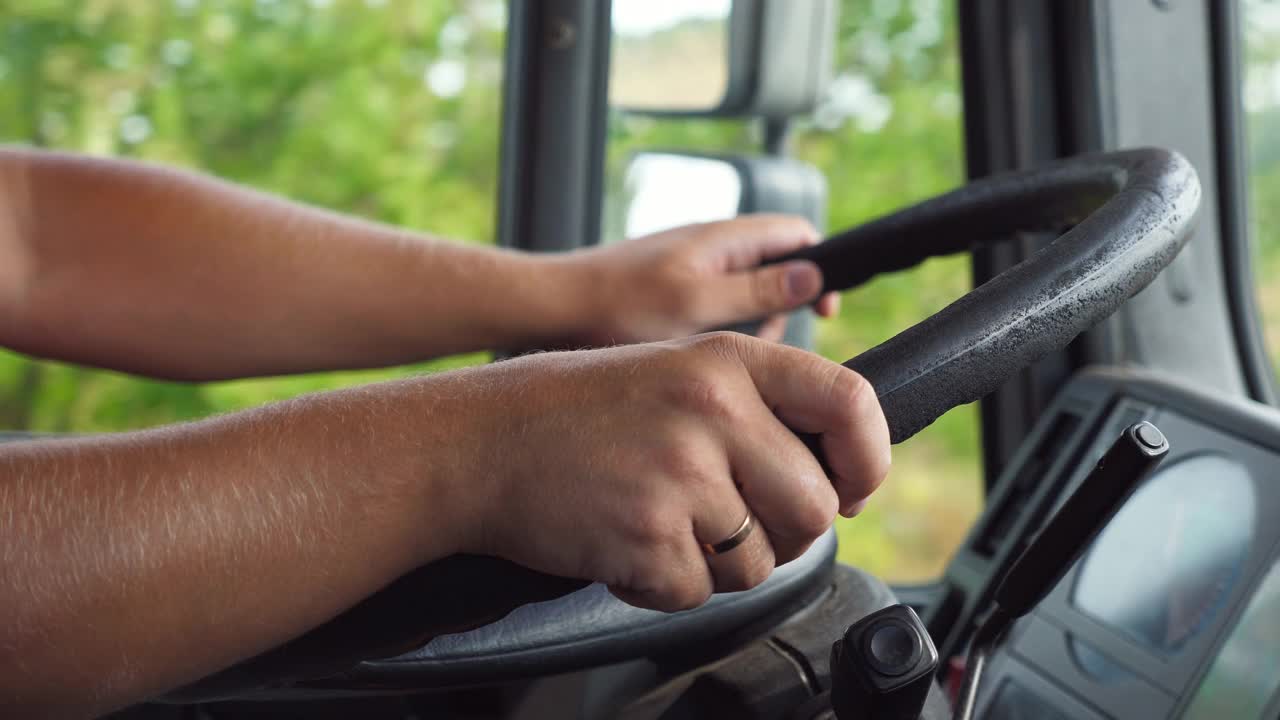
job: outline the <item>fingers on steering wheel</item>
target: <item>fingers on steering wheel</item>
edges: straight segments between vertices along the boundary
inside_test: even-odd
[[[832,523],[839,508],[837,492],[817,461],[796,435],[759,401],[759,424],[748,438],[745,434],[733,436],[730,456],[740,493],[748,505],[756,511],[760,529],[766,529],[778,564],[786,563],[802,554]]]
[[[766,530],[752,512],[749,531],[737,546],[719,553],[706,552],[706,547],[723,541],[735,535],[744,525],[744,520],[750,511],[736,490],[731,487],[722,500],[705,504],[695,521],[695,536],[704,552],[716,592],[734,592],[748,590],[764,582],[776,567],[774,552]]]
[[[700,547],[693,536],[685,531],[676,542],[665,543],[658,550],[652,547],[642,550],[643,554],[633,559],[634,576],[640,584],[636,586],[609,585],[610,592],[623,601],[633,606],[667,612],[673,612],[695,608],[705,603],[715,589],[712,577]]]
[[[873,387],[863,378],[850,370],[798,349],[782,347],[766,354],[743,344],[739,349],[762,399],[786,425],[795,432],[822,433],[822,446],[833,473],[830,479],[839,495],[841,506],[847,513],[860,501],[868,497],[887,476],[891,460],[888,428]],[[793,439],[786,447],[796,447],[800,441]],[[748,501],[754,505],[756,501],[748,495]]]

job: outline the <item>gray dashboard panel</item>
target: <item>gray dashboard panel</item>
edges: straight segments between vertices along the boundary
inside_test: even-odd
[[[992,494],[989,514],[974,530],[947,575],[952,591],[967,606],[981,607],[988,583],[1048,514],[1086,474],[1120,430],[1138,419],[1150,419],[1168,436],[1172,450],[1167,460],[1130,500],[1174,475],[1179,464],[1220,456],[1245,469],[1252,493],[1236,517],[1212,517],[1207,527],[1229,527],[1230,522],[1249,529],[1251,539],[1223,575],[1184,575],[1190,587],[1175,590],[1129,583],[1135,609],[1146,603],[1169,615],[1169,627],[1182,627],[1183,632],[1163,650],[1081,607],[1078,592],[1082,570],[1091,561],[1088,551],[1033,614],[1021,621],[994,662],[979,704],[988,717],[1020,717],[1001,709],[1000,689],[1006,681],[1018,684],[1018,703],[1032,696],[1061,711],[1064,718],[1179,718],[1268,571],[1275,565],[1280,538],[1280,411],[1189,386],[1180,381],[1144,371],[1109,368],[1085,371],[1063,390]],[[1180,529],[1210,507],[1188,502],[1182,522],[1171,515],[1145,518],[1152,540],[1132,544],[1131,567],[1177,561],[1188,546],[1178,544]],[[1039,493],[1016,492],[1022,467],[1038,460]],[[1203,479],[1209,491],[1226,482],[1224,473]],[[1261,707],[1280,705],[1280,692],[1256,701]],[[1000,513],[1027,516],[1000,521]],[[1073,423],[1061,423],[1063,414],[1078,419]],[[926,620],[941,627],[941,617]],[[1117,578],[1118,593],[1125,578]]]

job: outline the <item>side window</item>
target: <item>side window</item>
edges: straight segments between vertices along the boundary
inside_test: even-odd
[[[898,1],[842,0],[835,53],[835,75],[826,101],[812,115],[793,122],[790,154],[822,171],[828,187],[826,229],[844,229],[953,188],[964,182],[958,43],[954,4],[933,0]],[[859,518],[838,521],[840,559],[902,584],[937,578],[981,509],[982,481],[976,405],[956,408],[896,450],[890,477]],[[943,308],[972,286],[967,257],[933,260],[917,269],[881,278],[845,296],[839,318],[818,322],[816,350],[827,357],[844,361]],[[614,110],[610,119],[606,166],[605,240],[620,238],[625,229],[617,209],[625,202],[627,161],[635,151],[649,148],[758,154],[763,138],[757,121],[656,118]],[[682,89],[699,75],[701,57],[685,56]]]
[[[1273,0],[1245,0],[1241,5],[1241,14],[1244,87],[1241,94],[1244,104],[1247,150],[1249,201],[1249,231],[1253,244],[1256,290],[1266,344],[1273,362],[1280,358],[1280,3]]]
[[[298,200],[469,241],[493,242],[505,15],[503,0],[474,0],[447,3],[400,0],[327,1],[311,0],[174,0],[167,2],[89,3],[74,0],[8,4],[0,14],[0,142],[144,159],[194,168]],[[0,353],[0,430],[111,431],[189,419],[312,391],[484,359],[472,356],[414,368],[197,385],[151,382]]]

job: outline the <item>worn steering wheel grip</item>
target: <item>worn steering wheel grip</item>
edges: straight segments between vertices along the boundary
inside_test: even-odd
[[[811,260],[822,270],[825,292],[854,288],[879,274],[910,268],[929,258],[963,252],[1008,240],[1023,232],[1068,230],[1047,246],[925,320],[843,364],[864,376],[876,390],[895,445],[909,438],[950,409],[980,399],[1027,365],[1061,348],[1118,309],[1122,303],[1150,284],[1185,245],[1202,193],[1195,170],[1182,154],[1156,147],[1078,156],[1029,170],[993,176],[831,237],[825,242],[770,261]],[[811,448],[820,447],[813,438],[805,438]]]
[[[1024,366],[1070,342],[1151,282],[1183,246],[1199,203],[1200,189],[1195,171],[1182,155],[1162,149],[1142,149],[1078,157],[1029,171],[994,176],[840,234],[819,245],[772,261],[806,258],[821,267],[826,291],[848,290],[881,273],[909,268],[928,258],[965,251],[1011,237],[1020,232],[1071,229],[1023,263],[1013,267],[921,323],[844,364],[866,377],[877,391],[895,443],[907,439],[949,409],[982,397]],[[417,570],[329,622],[288,643],[167,696],[170,703],[234,696],[248,689],[277,687],[346,670],[361,660],[394,655],[433,636],[490,623],[523,604],[554,599],[585,586],[584,582],[546,576],[496,558],[454,556]],[[818,437],[805,439],[822,458]]]

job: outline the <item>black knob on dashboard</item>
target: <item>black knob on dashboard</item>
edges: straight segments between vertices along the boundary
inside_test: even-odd
[[[840,720],[917,720],[924,706],[938,663],[938,654],[926,629],[915,612],[907,605],[894,605],[867,616],[850,627],[832,647],[832,707]]]
[[[863,655],[876,672],[888,677],[897,677],[914,670],[923,651],[923,642],[918,631],[900,618],[891,616],[879,619],[869,628],[862,633]]]

